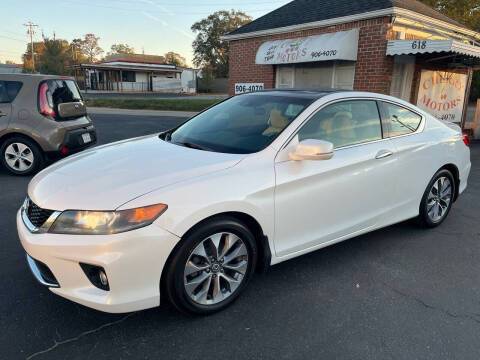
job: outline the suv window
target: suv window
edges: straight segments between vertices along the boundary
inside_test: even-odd
[[[420,124],[422,117],[419,115],[405,108],[392,104],[383,102],[383,106],[390,125],[389,134],[390,137],[396,136],[403,135],[415,132],[418,128]]]
[[[83,100],[78,89],[74,81],[70,80],[59,79],[57,80],[47,80],[48,90],[47,95],[49,103],[51,102],[52,107],[57,106],[62,103],[79,102]]]
[[[335,148],[367,142],[382,139],[382,133],[381,122],[376,102],[371,100],[353,100],[351,101],[345,101],[329,105],[317,112],[298,133],[299,137],[299,141],[307,139],[316,139],[332,142]]]
[[[0,81],[0,103],[8,103],[13,102],[16,97],[18,94],[22,86],[22,82],[14,81]]]

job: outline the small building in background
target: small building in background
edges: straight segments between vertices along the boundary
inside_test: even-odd
[[[197,69],[178,67],[174,65],[165,64],[165,58],[162,56],[139,54],[118,54],[108,56],[101,62],[90,64],[79,64],[74,66],[74,75],[79,86],[82,90],[89,91],[116,92],[171,92],[196,93]]]
[[[23,66],[18,64],[0,64],[0,74],[2,74],[9,73],[7,74],[16,73],[22,73]]]

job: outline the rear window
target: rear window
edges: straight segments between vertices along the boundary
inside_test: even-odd
[[[66,79],[60,79],[56,80],[48,80],[47,83],[48,84],[47,99],[51,107],[54,108],[60,104],[65,103],[78,102],[82,101],[81,95],[74,81]]]
[[[12,103],[18,94],[23,84],[22,82],[14,81],[0,81],[0,103]]]

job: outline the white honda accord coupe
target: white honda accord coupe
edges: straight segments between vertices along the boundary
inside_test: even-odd
[[[34,276],[55,293],[76,302],[107,312],[126,312],[158,306],[161,293],[181,311],[206,314],[223,309],[238,297],[255,271],[370,231],[415,217],[427,228],[442,224],[458,196],[465,190],[471,165],[468,142],[457,125],[438,120],[409,103],[387,96],[363,92],[328,90],[271,90],[232,97],[206,110],[176,128],[163,133],[100,146],[65,159],[40,172],[29,184],[27,197],[17,216],[18,233]]]

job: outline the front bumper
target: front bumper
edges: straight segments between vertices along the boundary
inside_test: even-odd
[[[58,287],[49,287],[52,292],[73,301],[98,310],[114,313],[129,312],[159,306],[160,302],[160,278],[165,263],[169,255],[180,238],[153,224],[143,228],[119,234],[86,236],[43,233],[31,233],[24,224],[20,209],[17,214],[17,228],[20,240],[28,256],[48,266],[58,283]],[[103,267],[107,275],[110,287],[109,291],[102,290],[94,286],[87,277],[79,264],[79,262]]]

